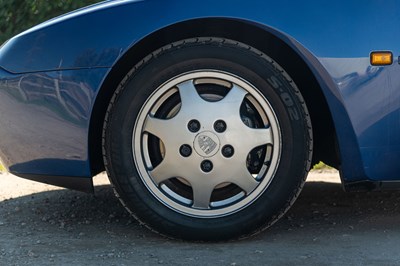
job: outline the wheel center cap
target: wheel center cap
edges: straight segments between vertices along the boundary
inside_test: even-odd
[[[216,134],[213,133],[209,131],[204,131],[202,132],[201,132],[195,137],[194,142],[194,148],[198,155],[204,157],[211,157],[215,155],[217,153],[220,148],[220,141]]]

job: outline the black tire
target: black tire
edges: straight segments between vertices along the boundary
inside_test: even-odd
[[[245,44],[230,40],[210,37],[190,39],[173,43],[153,52],[132,68],[117,88],[108,107],[103,134],[103,150],[106,169],[117,196],[132,215],[152,230],[171,237],[192,240],[221,240],[248,236],[261,231],[277,221],[290,207],[300,192],[310,166],[312,154],[312,127],[307,108],[299,91],[287,73],[275,62],[265,54]],[[210,121],[223,120],[219,125],[211,125]],[[233,113],[232,119],[227,113]]]

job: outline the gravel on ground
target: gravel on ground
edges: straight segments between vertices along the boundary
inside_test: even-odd
[[[398,225],[400,221],[400,192],[396,191],[355,193],[345,193],[342,188],[338,174],[334,171],[311,172],[300,197],[289,211],[280,221],[264,232],[254,237],[244,240],[219,243],[193,243],[167,239],[150,232],[131,218],[114,196],[106,176],[102,174],[94,178],[95,182],[95,195],[69,190],[26,180],[7,174],[0,174],[0,265],[189,265],[394,265],[400,265],[400,229]]]

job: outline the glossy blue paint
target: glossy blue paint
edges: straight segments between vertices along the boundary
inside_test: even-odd
[[[357,57],[367,57],[372,50],[386,49],[398,54],[400,50],[396,44],[400,41],[399,35],[392,32],[400,22],[400,13],[397,0],[379,1],[350,1],[331,1],[327,3],[319,1],[293,1],[289,0],[277,1],[253,1],[249,4],[239,1],[202,1],[200,5],[195,2],[174,0],[166,1],[161,0],[131,1],[113,1],[58,18],[33,28],[18,38],[10,41],[0,52],[0,66],[11,72],[41,71],[45,69],[66,69],[82,67],[112,66],[118,56],[124,52],[129,46],[150,33],[168,25],[195,18],[210,17],[221,17],[240,18],[270,26],[294,38],[318,57],[352,58]]]
[[[372,67],[369,63],[369,53],[374,50],[391,50],[396,57],[400,54],[400,37],[397,33],[400,23],[400,7],[396,0],[380,1],[273,1],[205,0],[200,2],[172,0],[149,0],[145,1],[110,1],[57,18],[36,27],[12,39],[0,49],[0,81],[0,147],[6,164],[15,172],[24,173],[34,170],[38,174],[84,176],[91,176],[88,155],[88,126],[96,96],[109,69],[132,47],[145,37],[167,26],[194,19],[215,17],[240,20],[273,33],[289,45],[309,66],[322,88],[334,120],[342,161],[342,173],[345,181],[373,180],[397,180],[400,167],[396,162],[400,157],[400,81],[398,75],[399,65],[396,59],[392,66]],[[68,84],[64,92],[68,100],[78,101],[70,104],[73,108],[66,107],[63,98],[57,100],[57,82]],[[76,91],[77,95],[68,95],[71,91]]]
[[[87,177],[91,174],[89,164],[87,139],[89,122],[92,108],[96,93],[108,69],[96,69],[70,70],[32,73],[13,75],[0,70],[0,134],[1,138],[0,145],[0,152],[3,163],[7,165],[13,174],[24,174],[62,176],[78,176]]]

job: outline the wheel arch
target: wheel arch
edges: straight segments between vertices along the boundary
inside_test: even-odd
[[[340,157],[336,147],[336,139],[335,128],[329,108],[321,87],[309,66],[299,54],[282,39],[284,35],[268,27],[243,20],[222,18],[206,18],[186,21],[171,25],[152,33],[130,47],[127,51],[114,65],[102,84],[93,107],[89,130],[89,152],[92,176],[105,169],[102,154],[102,129],[107,107],[112,96],[119,83],[133,66],[154,50],[173,42],[188,38],[209,36],[233,39],[250,45],[265,53],[281,65],[296,83],[304,98],[308,107],[313,125],[314,143],[314,150],[313,163],[321,160],[335,167],[340,165]]]

